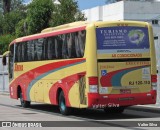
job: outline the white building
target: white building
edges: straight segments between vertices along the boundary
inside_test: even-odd
[[[102,21],[119,20],[132,20],[147,21],[151,23],[153,23],[155,37],[157,33],[158,34],[160,26],[159,27],[160,23],[160,2],[156,2],[150,1],[152,2],[136,1],[121,1],[119,2],[118,2],[102,6],[98,6],[93,8],[84,10],[82,11],[85,15],[86,16],[88,21],[97,21],[101,20]]]

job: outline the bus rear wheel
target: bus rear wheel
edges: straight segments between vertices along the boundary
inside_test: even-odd
[[[22,92],[20,92],[20,102],[22,107],[25,108],[29,107],[30,106],[30,102],[28,101],[26,101],[23,99]]]
[[[110,108],[104,108],[104,111],[108,114],[115,114],[113,113],[118,114],[119,112],[119,114],[124,112],[125,108],[126,107],[113,107],[115,108],[112,107]]]
[[[67,107],[66,104],[66,103],[63,91],[61,91],[59,95],[59,109],[61,114],[64,115],[69,115],[71,111],[71,108]]]

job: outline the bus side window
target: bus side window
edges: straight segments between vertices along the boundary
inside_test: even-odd
[[[34,61],[34,44],[32,42],[34,41],[28,41],[27,44],[27,51],[28,61]]]
[[[55,51],[54,46],[54,38],[53,37],[49,37],[47,40],[47,56],[49,60],[53,60],[55,57],[55,52],[54,49]]]
[[[71,41],[70,49],[71,53],[70,54],[70,58],[77,58],[76,50],[75,39],[76,33],[72,33],[70,34],[71,36],[70,35],[71,39],[70,38]]]
[[[85,41],[86,35],[85,31],[79,31],[78,33],[79,45],[80,49],[81,57],[83,57],[85,48]]]
[[[75,40],[74,38],[75,44],[76,55],[78,58],[81,57],[79,44],[78,33],[77,31],[75,34]]]
[[[22,58],[21,59],[22,52],[22,48],[21,43],[17,43],[18,47],[17,45],[17,61],[20,62],[21,62]]]
[[[71,33],[66,35],[67,37],[67,46],[68,54],[69,58],[71,58],[72,50],[72,43],[73,45],[72,41],[72,37]]]
[[[56,36],[55,41],[55,46],[56,58],[58,59],[62,59],[62,44],[63,42],[61,38],[61,35],[57,35],[59,36]]]
[[[47,38],[44,38],[43,43],[43,49],[42,56],[43,60],[47,60]]]
[[[24,61],[28,61],[27,48],[28,50],[27,46],[27,42],[22,43],[24,44]]]
[[[55,53],[55,58],[57,59],[61,59],[62,57],[62,44],[60,43],[60,39],[57,37],[59,36],[55,37],[54,41],[55,51],[54,49]]]
[[[75,35],[75,46],[77,57],[83,57],[84,55],[85,45],[85,41],[86,35],[85,31],[78,31],[80,32],[76,32]]]
[[[27,61],[27,54],[26,56],[27,52],[26,43],[24,41],[23,43],[21,43],[22,52],[21,59],[22,63],[23,62]]]
[[[68,51],[67,47],[68,49],[67,44],[67,34],[63,34],[62,36],[61,34],[62,44],[62,58],[64,59],[68,59],[69,58]]]
[[[69,35],[68,33],[67,39],[68,53],[69,58],[77,58],[75,46],[75,40],[74,42],[75,37],[75,33],[70,33]]]
[[[37,61],[41,60],[42,60],[42,58],[43,54],[42,56],[43,48],[43,38],[36,40],[34,40],[35,44],[35,60],[39,60]]]

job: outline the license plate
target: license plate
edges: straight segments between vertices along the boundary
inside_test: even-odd
[[[131,92],[131,90],[129,89],[121,89],[120,92],[122,94],[130,94]]]

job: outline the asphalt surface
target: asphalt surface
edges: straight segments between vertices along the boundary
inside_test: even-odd
[[[2,94],[1,92],[0,97],[0,121],[17,121],[30,122],[28,121],[43,122],[43,126],[47,126],[45,129],[55,129],[56,126],[56,129],[74,129],[76,126],[76,129],[100,129],[106,129],[112,127],[112,129],[116,129],[121,130],[129,129],[148,130],[148,129],[155,130],[153,129],[159,130],[160,122],[160,109],[158,105],[148,105],[144,107],[145,106],[136,106],[127,108],[122,114],[107,114],[102,110],[95,110],[91,109],[83,110],[76,110],[76,108],[72,114],[68,116],[64,116],[60,114],[57,106],[47,105],[49,104],[44,104],[32,103],[31,107],[29,108],[25,108],[25,109],[20,106],[19,100],[10,99],[8,95],[9,94]],[[158,124],[158,127],[154,126],[145,127],[143,123],[147,124],[152,123],[152,125],[157,124]],[[14,129],[16,128],[11,128],[1,127],[0,129],[8,130],[9,129]],[[50,126],[52,126],[53,127],[47,128]],[[44,129],[44,128],[37,128],[40,129]],[[28,128],[24,128],[22,129],[26,129]]]

